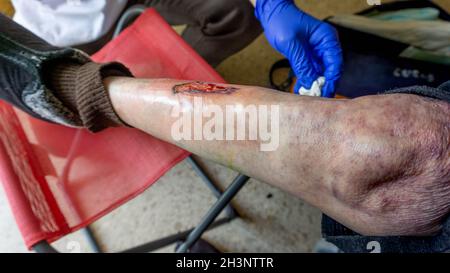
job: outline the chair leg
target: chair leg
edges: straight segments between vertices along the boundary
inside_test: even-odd
[[[197,227],[191,232],[184,243],[179,246],[176,253],[186,253],[191,246],[196,242],[220,214],[223,210],[236,195],[239,191],[247,182],[250,178],[244,175],[238,175],[229,187],[225,191],[221,196],[217,202],[213,205]]]
[[[140,15],[148,8],[144,5],[135,5],[126,10],[126,11],[121,17],[118,22],[116,28],[114,32],[113,37],[117,37],[122,31],[125,28],[129,25]]]
[[[41,241],[32,247],[32,249],[38,253],[58,253],[60,252],[53,247],[47,242],[45,241]]]
[[[82,229],[83,232],[87,240],[89,245],[94,252],[96,253],[100,253],[102,252],[100,247],[92,231],[89,226],[87,227]],[[32,249],[38,253],[59,253],[59,251],[52,246],[46,241],[42,241],[33,246]]]
[[[96,253],[102,253],[102,252],[101,248],[92,231],[90,227],[89,226],[85,228],[84,227],[83,232],[86,238],[91,249]]]
[[[205,182],[209,186],[213,193],[217,196],[218,200],[210,209],[207,214],[196,228],[172,235],[122,251],[122,253],[144,253],[153,251],[171,244],[177,242],[185,240],[177,249],[177,253],[181,249],[187,246],[187,250],[198,241],[198,240],[205,231],[222,225],[234,219],[238,215],[229,203],[250,178],[240,174],[222,194],[193,158],[189,157],[188,161],[197,173]],[[227,208],[233,212],[228,212],[225,218],[215,221],[222,211]]]
[[[186,238],[194,229],[183,231],[163,238],[134,247],[120,252],[121,253],[147,253],[178,242],[185,240]],[[232,219],[227,218],[223,218],[216,221],[209,226],[208,230],[209,230],[227,223]]]
[[[187,159],[188,162],[197,174],[205,183],[215,196],[216,198],[220,198],[223,193],[216,185],[199,165],[191,155]],[[235,218],[238,214],[229,202],[225,208],[225,210],[227,217],[231,219]]]

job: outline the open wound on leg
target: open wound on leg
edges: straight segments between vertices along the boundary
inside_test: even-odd
[[[210,94],[208,93],[215,94],[231,94],[238,90],[237,88],[233,87],[217,85],[218,84],[196,81],[173,86],[173,90],[174,94],[181,93],[194,94],[203,93]]]

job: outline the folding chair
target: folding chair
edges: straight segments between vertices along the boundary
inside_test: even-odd
[[[207,229],[226,223],[238,215],[229,204],[231,200],[245,184],[249,178],[240,174],[223,193],[218,189],[188,152],[154,138],[137,130],[128,128],[113,128],[94,135],[83,130],[64,127],[37,120],[3,102],[0,102],[0,177],[17,223],[27,247],[38,252],[57,252],[50,243],[83,227],[94,251],[101,251],[88,226],[93,222],[144,191],[181,160],[187,159],[196,172],[218,198],[217,202],[213,205],[197,227],[126,250],[123,252],[149,252],[170,244],[185,240],[176,251],[186,253]],[[225,82],[216,72],[189,47],[152,8],[144,11],[141,6],[139,13],[136,7],[127,12],[121,20],[121,25],[129,21],[130,14],[134,17],[143,13],[135,22],[93,57],[95,61],[104,62],[116,60],[126,64],[137,77],[160,77],[190,79],[220,82]],[[224,208],[228,212],[225,218],[215,221]],[[131,159],[135,164],[130,165]]]

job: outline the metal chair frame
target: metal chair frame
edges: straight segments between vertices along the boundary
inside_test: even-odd
[[[218,199],[201,220],[199,224],[194,228],[171,235],[125,250],[121,251],[123,253],[144,253],[153,251],[177,242],[182,242],[176,249],[176,253],[186,253],[201,237],[207,230],[214,228],[229,222],[239,216],[235,209],[231,205],[231,201],[250,178],[244,175],[239,174],[225,191],[221,191],[192,156],[190,156],[186,159],[196,173],[208,187],[211,191]],[[118,36],[125,27],[126,27],[148,8],[143,5],[136,5],[129,8],[120,18],[114,33],[114,37]],[[83,230],[90,246],[94,252],[103,252],[99,244],[90,228],[86,226]],[[41,241],[32,247],[36,252],[43,253],[58,253],[58,250],[53,247],[46,241]],[[227,213],[224,218],[216,220],[223,210]]]

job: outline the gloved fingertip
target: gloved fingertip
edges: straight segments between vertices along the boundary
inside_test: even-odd
[[[306,89],[311,89],[312,87],[312,86],[319,76],[312,78],[305,76],[301,74],[296,74],[297,76],[297,84],[301,85],[298,88],[303,87]]]
[[[322,90],[322,97],[329,98],[334,98],[335,96],[335,85],[334,81],[328,82],[330,81],[326,81],[324,86]]]

